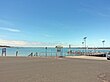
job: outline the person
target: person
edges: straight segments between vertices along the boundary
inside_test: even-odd
[[[33,56],[33,52],[29,55],[32,56]]]
[[[34,55],[34,56],[38,56],[38,55],[37,51]]]

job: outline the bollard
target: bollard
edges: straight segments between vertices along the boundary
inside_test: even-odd
[[[18,56],[18,51],[16,51],[16,56]]]

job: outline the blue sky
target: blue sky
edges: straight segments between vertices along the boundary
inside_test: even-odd
[[[105,46],[109,47],[110,45],[110,0],[62,0],[0,0],[0,45],[4,45],[21,46],[53,46],[58,45],[60,44],[64,46],[68,46],[70,43],[73,47],[82,46],[84,45],[80,44],[84,41],[83,39],[86,35],[87,39],[87,46],[98,47],[102,47],[102,40],[105,40]]]

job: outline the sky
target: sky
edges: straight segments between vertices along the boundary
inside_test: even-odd
[[[105,40],[104,46],[106,47],[110,47],[110,0],[0,0],[0,45],[19,46],[39,47],[48,46],[53,47],[57,45],[68,46],[69,44],[73,47],[85,46],[81,43],[84,42],[84,37],[87,37],[86,41],[86,45],[89,47],[101,47],[103,46],[102,41]]]

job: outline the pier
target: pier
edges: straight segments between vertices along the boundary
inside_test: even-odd
[[[102,52],[95,52],[91,53],[89,52],[85,54],[88,56],[93,56],[102,57],[106,57],[106,53]]]

